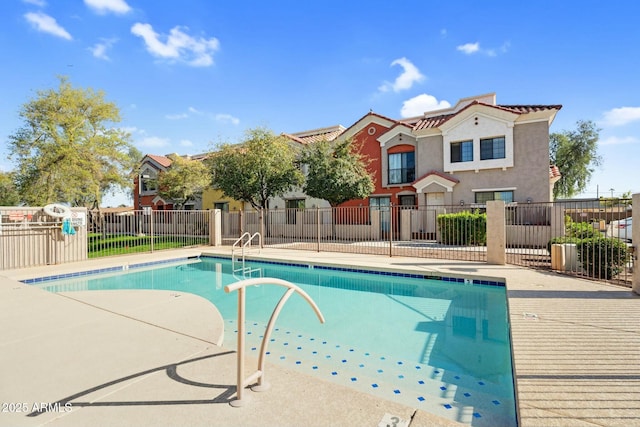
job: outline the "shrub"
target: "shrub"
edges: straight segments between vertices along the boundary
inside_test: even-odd
[[[627,245],[618,239],[612,238],[607,238],[595,237],[593,238],[584,239],[578,246],[578,256],[586,273],[591,277],[598,277],[604,279],[610,279],[622,272],[625,264],[628,260],[628,252]]]
[[[585,239],[599,237],[600,235],[599,231],[594,228],[591,223],[583,222],[569,222],[566,226],[566,234],[567,236],[579,239]]]
[[[440,243],[454,245],[482,245],[486,244],[486,213],[481,213],[477,212],[463,212],[451,214],[439,214],[437,220],[440,239]]]

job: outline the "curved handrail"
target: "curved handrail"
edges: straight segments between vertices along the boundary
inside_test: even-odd
[[[250,246],[254,238],[257,236],[258,238],[259,247],[262,248],[262,241],[261,236],[259,232],[256,232],[252,235],[250,235],[248,241],[243,244],[243,248],[247,246]],[[248,232],[245,234],[249,234]]]
[[[232,249],[236,247],[244,238],[246,236],[250,237],[249,238],[249,242],[251,239],[251,235],[249,232],[245,232],[233,243],[232,248]]]
[[[269,388],[264,379],[264,372],[267,347],[275,322],[282,308],[290,296],[297,291],[309,304],[313,309],[320,322],[324,324],[325,320],[319,308],[310,296],[306,292],[296,285],[285,280],[274,278],[251,278],[228,285],[224,288],[225,293],[229,293],[238,290],[238,328],[237,351],[237,386],[236,399],[230,403],[233,406],[242,406],[246,403],[243,399],[243,391],[246,386],[258,379],[258,385],[252,389],[255,391],[263,391]],[[258,370],[245,379],[244,374],[245,314],[245,291],[248,286],[271,284],[286,287],[287,289],[275,307],[268,322],[262,341],[258,364]]]

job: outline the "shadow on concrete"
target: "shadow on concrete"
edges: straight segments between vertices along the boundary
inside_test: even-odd
[[[177,368],[182,365],[231,354],[235,354],[235,350],[203,356],[146,370],[107,382],[79,392],[59,400],[49,405],[53,407],[65,407],[65,405],[70,403],[74,407],[139,406],[176,405],[210,404],[213,403],[229,403],[237,388],[236,385],[222,384],[209,384],[192,381],[182,377],[177,372]],[[196,400],[169,400],[147,401],[128,401],[90,402],[76,401],[79,399],[92,393],[127,381],[164,370],[169,378],[173,380],[187,385],[217,389],[222,389],[221,393],[212,399]],[[29,417],[35,417],[47,412],[46,408],[26,414]]]

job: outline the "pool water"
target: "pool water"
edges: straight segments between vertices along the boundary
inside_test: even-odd
[[[422,275],[355,271],[317,266],[261,262],[247,262],[253,272],[244,276],[233,272],[231,260],[222,258],[203,257],[194,260],[142,269],[131,269],[115,274],[89,276],[44,282],[41,286],[52,292],[83,290],[134,289],[159,289],[189,292],[206,298],[215,304],[225,320],[225,347],[235,348],[237,337],[237,295],[224,293],[224,286],[249,277],[276,277],[296,284],[306,291],[319,307],[325,318],[325,324],[320,324],[311,307],[297,293],[292,296],[282,310],[269,343],[267,361],[357,389],[361,391],[474,426],[516,425],[514,392],[505,287],[501,284],[456,279],[434,280]],[[266,323],[285,289],[279,286],[248,287],[246,295],[246,349],[257,357]]]

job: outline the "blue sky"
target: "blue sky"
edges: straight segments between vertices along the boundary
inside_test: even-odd
[[[0,171],[14,167],[7,158],[7,137],[20,128],[19,109],[40,90],[58,87],[57,75],[67,75],[73,85],[102,91],[121,109],[121,126],[131,132],[133,143],[145,154],[198,154],[222,142],[238,142],[246,129],[264,125],[276,132],[294,132],[340,124],[348,127],[370,110],[394,118],[417,115],[473,95],[495,92],[499,104],[563,104],[550,131],[574,130],[577,120],[594,120],[601,129],[599,151],[604,164],[596,170],[584,197],[619,195],[625,191],[640,192],[640,24],[640,3],[633,0],[611,2],[593,1],[480,2],[468,1],[304,1],[114,0],[3,0],[0,4],[0,51],[2,55],[0,78]]]

